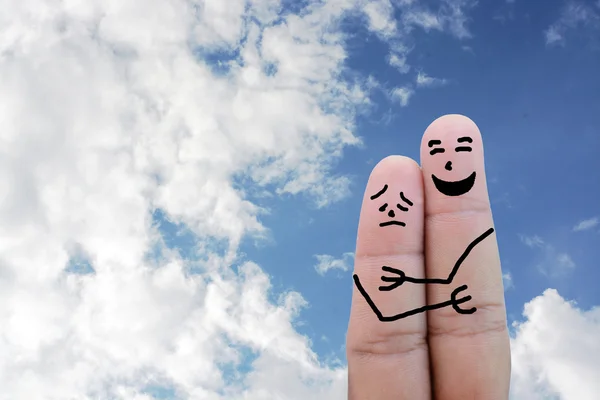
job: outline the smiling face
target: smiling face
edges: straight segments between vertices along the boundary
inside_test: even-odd
[[[460,115],[447,115],[439,118],[429,125],[424,134],[421,144],[421,162],[427,202],[427,212],[441,213],[451,210],[470,209],[487,206],[479,203],[488,198],[485,171],[483,145],[481,133],[475,123],[468,118]]]
[[[447,196],[460,196],[470,191],[475,182],[476,176],[476,172],[474,171],[463,179],[449,181],[441,179],[434,174],[432,174],[432,181],[439,192]],[[456,139],[456,143],[448,143],[447,146],[456,153],[465,152],[472,152],[472,147],[468,144],[473,143],[473,139],[469,136],[463,136]],[[446,154],[446,148],[441,140],[432,139],[428,141],[428,147],[432,149],[429,154],[434,157],[437,153],[442,155],[437,157],[451,158],[451,156]],[[448,171],[452,171],[453,167],[451,159],[445,163],[444,169]]]

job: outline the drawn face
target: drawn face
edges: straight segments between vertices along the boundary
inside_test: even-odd
[[[397,219],[397,211],[395,211],[395,208],[402,212],[408,212],[410,208],[400,203],[396,203],[395,207],[385,202],[379,207],[379,211],[387,215],[386,221],[379,223],[379,227],[396,226],[400,226],[405,227],[406,223]],[[388,188],[387,183],[380,191],[370,197],[371,200],[376,200],[386,192]],[[403,192],[400,192],[399,196],[401,201],[410,207],[413,207],[413,202],[406,198]]]
[[[474,170],[471,174],[460,180],[456,181],[446,181],[432,174],[432,180],[437,190],[441,193],[447,196],[460,196],[470,191],[474,185],[476,177],[476,173]],[[431,148],[430,155],[436,157],[441,157],[446,156],[448,160],[445,165],[445,170],[452,171],[453,167],[451,157],[446,154],[446,148],[441,146],[443,145],[441,140],[429,140],[428,147]],[[472,138],[468,136],[458,137],[455,143],[447,143],[451,151],[453,150],[456,154],[463,152],[471,152],[472,148],[469,144],[473,142]]]

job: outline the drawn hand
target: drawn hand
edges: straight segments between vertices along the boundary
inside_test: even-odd
[[[468,295],[457,300],[456,296],[461,292],[467,289],[469,287],[466,285],[462,285],[453,291],[451,295],[452,306],[454,310],[458,313],[463,314],[473,314],[476,310],[476,306],[469,309],[463,309],[458,305],[469,301],[473,298],[469,295]]]
[[[402,285],[405,281],[406,277],[405,273],[401,270],[393,268],[387,266],[383,266],[382,269],[384,271],[393,273],[399,275],[395,277],[381,276],[381,280],[385,282],[393,282],[393,284],[386,286],[380,286],[379,289],[381,291],[390,291]]]
[[[427,128],[421,143],[421,169],[415,161],[401,156],[387,157],[374,168],[367,184],[360,216],[356,246],[352,303],[346,343],[348,366],[348,400],[451,400],[458,399],[507,400],[510,379],[510,353],[501,268],[491,209],[487,190],[481,134],[475,124],[466,117],[452,115],[439,118]],[[356,284],[358,279],[370,299],[370,304]],[[458,260],[462,260],[455,274],[451,273]]]

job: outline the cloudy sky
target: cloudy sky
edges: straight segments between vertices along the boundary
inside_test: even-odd
[[[445,113],[465,113],[480,126],[486,146],[487,175],[504,272],[513,357],[512,398],[594,400],[600,391],[600,264],[600,158],[600,1],[444,0],[1,0],[0,33],[0,400],[161,399],[345,399],[346,395],[345,339],[352,289],[351,274],[359,208],[366,179],[375,163],[391,153],[418,158],[421,135],[429,123]]]

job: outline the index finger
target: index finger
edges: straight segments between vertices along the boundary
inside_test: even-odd
[[[401,275],[420,278],[425,276],[423,261],[423,198],[422,175],[418,164],[409,158],[391,155],[377,164],[370,176],[364,196],[359,223],[355,259],[353,296],[347,338],[349,400],[363,400],[367,399],[388,400],[408,399],[415,400],[430,400],[429,366],[426,339],[425,290],[424,286],[402,282]]]
[[[510,375],[510,353],[500,261],[486,182],[482,136],[476,124],[468,118],[460,115],[447,115],[436,120],[426,129],[421,146],[421,161],[423,169],[425,193],[425,258],[427,278],[435,282],[427,285],[427,295],[429,304],[450,304],[448,306],[428,313],[428,334],[435,399],[507,399]]]

